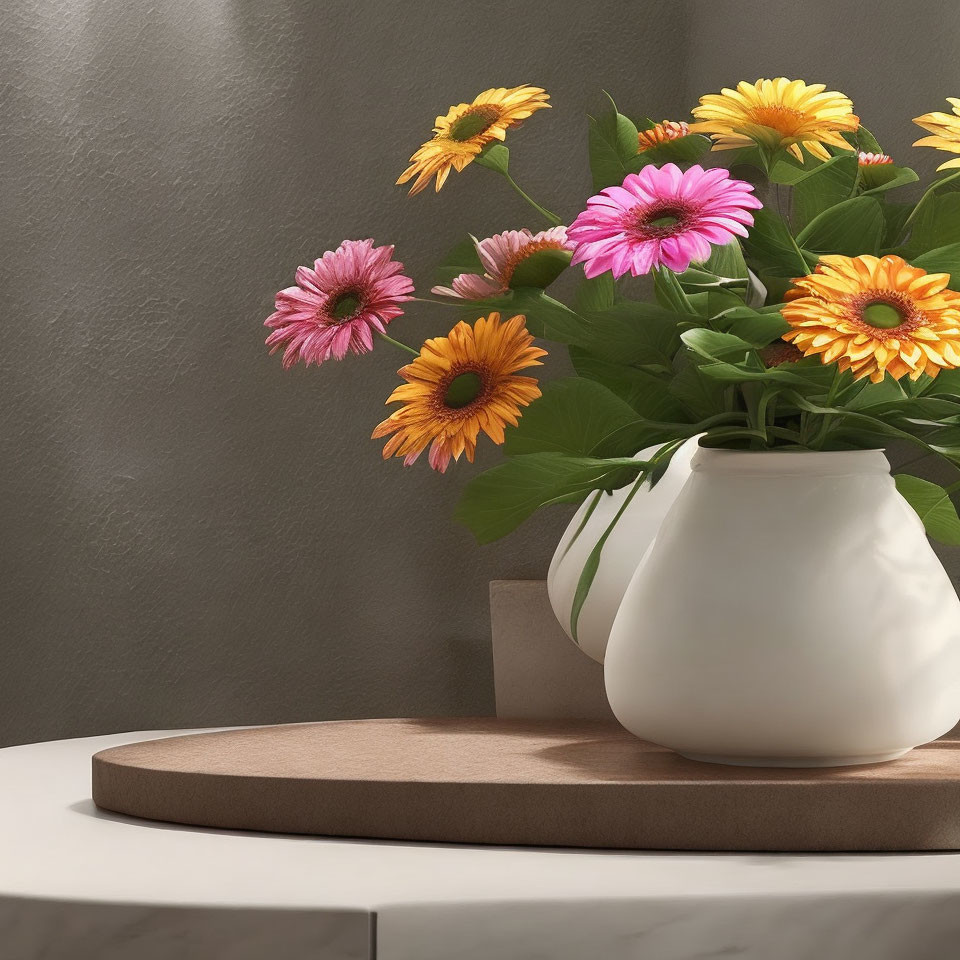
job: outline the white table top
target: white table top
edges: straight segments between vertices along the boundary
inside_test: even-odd
[[[859,960],[939,960],[960,955],[960,854],[834,855],[706,854],[477,847],[338,840],[208,830],[142,821],[96,810],[90,799],[90,755],[111,745],[187,732],[132,733],[0,749],[0,960],[200,958],[208,960],[364,958],[375,955],[381,960],[548,960],[673,960],[722,954],[759,960]]]

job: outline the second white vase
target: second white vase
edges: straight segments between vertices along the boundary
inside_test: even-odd
[[[633,498],[603,547],[597,572],[578,619],[577,642],[581,651],[602,664],[611,628],[625,590],[644,553],[656,535],[662,521],[690,474],[690,462],[698,444],[698,438],[693,438],[680,447],[673,457],[667,471],[655,487],[644,486]],[[588,497],[570,522],[553,556],[547,576],[547,589],[552,608],[562,627],[572,641],[571,618],[573,602],[579,580],[587,558],[622,506],[631,489],[629,485],[608,494],[604,493],[584,526],[583,522],[593,497]],[[635,458],[642,460],[656,453],[659,447],[654,446],[640,451]]]

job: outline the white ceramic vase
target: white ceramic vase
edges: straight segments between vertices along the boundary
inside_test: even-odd
[[[631,733],[698,760],[745,765],[807,767],[871,763],[893,759],[951,729],[960,717],[960,602],[914,511],[897,492],[883,452],[750,452],[698,449],[690,475],[626,591],[610,636],[605,663],[606,691],[614,714]]]
[[[604,545],[596,574],[578,620],[577,641],[580,648],[593,659],[602,663],[610,631],[625,590],[644,553],[654,538],[664,517],[690,474],[690,461],[697,448],[698,438],[686,442],[675,454],[666,473],[652,490],[647,484],[636,493]],[[569,524],[553,556],[547,576],[547,589],[552,608],[561,626],[572,640],[571,613],[578,582],[588,556],[621,507],[631,488],[627,486],[602,496],[582,531],[577,535],[593,497],[588,497]],[[656,446],[639,451],[635,459],[646,459],[660,448]]]

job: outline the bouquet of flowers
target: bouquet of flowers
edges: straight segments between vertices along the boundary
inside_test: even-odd
[[[382,455],[413,464],[427,449],[430,466],[441,472],[463,455],[472,462],[480,433],[504,447],[505,461],[470,481],[457,513],[482,543],[501,537],[542,506],[601,498],[606,490],[655,484],[684,440],[701,434],[700,445],[762,451],[873,449],[899,439],[960,469],[960,291],[960,181],[960,99],[951,99],[952,113],[932,112],[913,121],[930,133],[915,144],[957,154],[938,168],[947,171],[920,192],[915,171],[888,156],[854,113],[850,99],[817,83],[766,78],[702,97],[688,122],[623,116],[610,98],[588,125],[593,191],[571,218],[560,217],[529,197],[510,175],[506,132],[549,105],[546,91],[530,86],[491,89],[437,117],[434,135],[415,152],[397,183],[412,182],[412,195],[474,165],[497,174],[531,204],[541,230],[511,229],[486,239],[468,237],[443,260],[429,298],[419,299],[392,246],[348,240],[296,272],[296,284],[277,293],[267,345],[283,352],[284,368],[369,353],[378,338],[411,355],[387,404],[398,405],[371,433],[386,440]],[[950,498],[960,481],[945,488],[906,472],[895,478],[899,491],[920,515],[931,538],[960,545],[960,521]],[[464,319],[416,349],[399,342],[393,324],[409,303],[441,303],[460,311]],[[528,372],[548,356],[539,340],[568,351],[576,375],[539,384]],[[546,292],[562,273],[582,272],[575,295],[565,303]],[[603,537],[584,566],[579,602],[591,585]],[[705,163],[712,148],[730,167]],[[648,274],[653,286],[630,281]]]

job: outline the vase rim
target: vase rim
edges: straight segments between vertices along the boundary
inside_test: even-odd
[[[803,475],[830,476],[874,474],[889,475],[890,465],[882,448],[837,451],[789,450],[774,450],[754,451],[701,447],[696,450],[691,463],[691,471],[711,474],[781,476]]]

